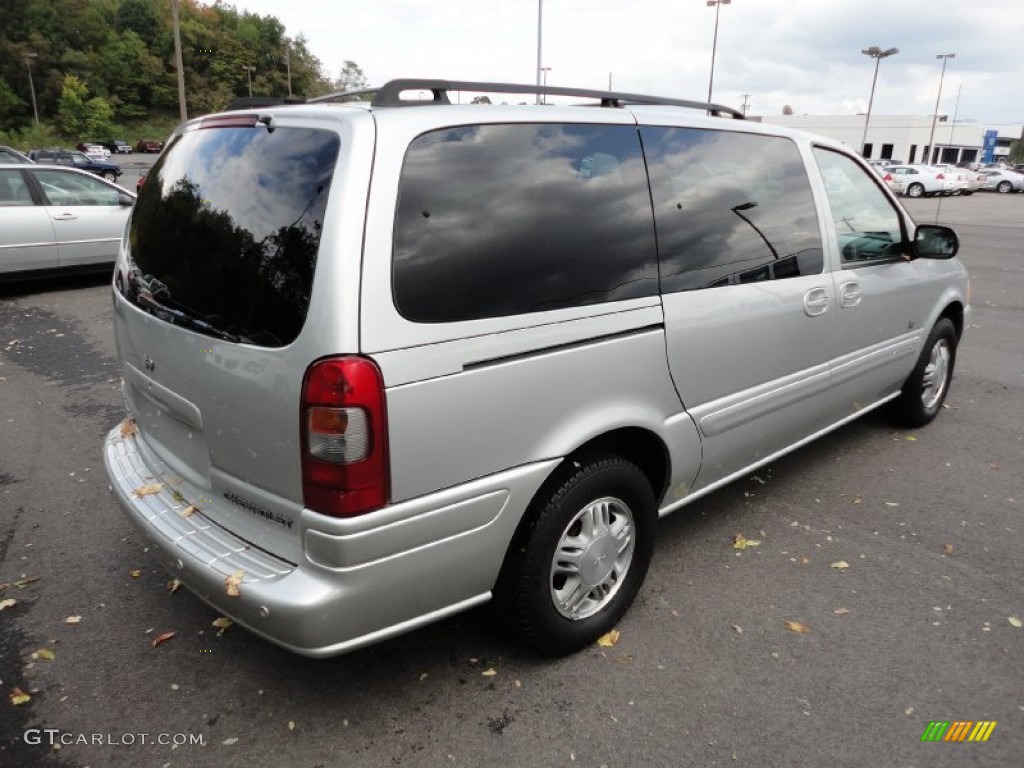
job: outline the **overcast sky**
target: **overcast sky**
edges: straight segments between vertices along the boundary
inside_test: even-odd
[[[721,6],[713,101],[738,108],[749,93],[750,114],[780,114],[786,104],[797,114],[852,114],[866,111],[875,62],[860,51],[871,46],[900,49],[900,53],[881,61],[872,114],[933,114],[942,63],[935,54],[957,53],[948,61],[939,113],[953,115],[960,89],[959,118],[994,126],[1024,122],[1024,0],[736,0]],[[279,18],[290,36],[302,35],[333,78],[346,58],[357,62],[373,86],[401,76],[530,83],[536,79],[538,2],[529,0],[235,0],[237,9]],[[706,100],[715,17],[706,0],[543,0],[543,65],[550,68],[547,84],[605,89],[611,72],[615,90]]]

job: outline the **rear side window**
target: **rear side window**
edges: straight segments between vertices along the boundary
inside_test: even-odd
[[[658,283],[652,212],[638,134],[635,127],[567,124],[516,124],[459,127],[423,134],[410,145],[403,166],[395,223],[393,273],[395,305],[401,314],[412,321],[428,323],[469,320],[542,311],[655,295]]]
[[[287,345],[299,335],[307,312],[328,193],[339,150],[339,138],[332,132],[301,128],[278,127],[271,133],[261,125],[250,127],[223,127],[195,130],[183,134],[166,150],[147,177],[133,212],[129,234],[130,260],[125,271],[119,270],[115,282],[130,301],[166,320],[221,338],[272,347]]]
[[[661,262],[663,292],[674,292],[818,274],[823,271],[823,253],[819,224],[804,163],[795,144],[784,138],[705,129],[645,127],[640,130],[649,166]]]

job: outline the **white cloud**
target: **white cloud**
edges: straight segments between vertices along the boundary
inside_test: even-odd
[[[932,114],[942,67],[935,54],[955,52],[947,67],[940,112],[952,114],[959,89],[959,117],[992,125],[1024,122],[1024,59],[1019,54],[1024,37],[1024,1],[988,0],[984,3],[940,0],[735,0],[721,8],[714,100],[737,108],[748,93],[753,114],[778,114],[787,103],[798,113],[825,114],[865,111],[875,62],[859,52],[868,46],[899,47],[902,52],[881,62],[873,109],[876,114]],[[279,17],[291,37],[302,33],[329,73],[336,74],[345,59],[356,61],[373,85],[398,77],[431,77],[529,83],[535,80],[538,4],[521,0],[443,0],[438,4],[412,0],[336,1],[312,0],[237,0],[238,10]],[[611,71],[615,89],[699,100],[706,99],[715,11],[702,0],[548,0],[544,3],[543,48],[550,84],[606,89]]]

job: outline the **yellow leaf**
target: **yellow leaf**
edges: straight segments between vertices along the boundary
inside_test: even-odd
[[[1008,617],[1008,621],[1013,627],[1017,628],[1021,628],[1024,624],[1020,618],[1014,617],[1010,616],[1012,617]]]
[[[845,571],[850,567],[848,563],[843,560],[832,563],[830,567],[837,570],[841,571]]]
[[[946,543],[944,547],[943,551],[945,555],[952,555],[954,552],[954,546],[950,543]]]
[[[182,510],[181,515],[186,518],[192,516],[199,509],[194,505],[190,505]]]
[[[905,440],[910,441],[917,441],[917,438],[914,436],[907,436],[906,435]]]
[[[137,579],[141,577],[143,573],[141,569],[134,569],[130,571],[130,575],[133,579]]]
[[[123,420],[120,425],[120,435],[122,439],[129,437],[133,437],[137,435],[137,428],[133,419],[130,417]]]
[[[862,504],[862,500],[860,496],[855,496],[852,502],[854,505],[858,505]]]
[[[482,672],[481,675],[485,677],[492,677],[497,675],[497,670],[492,667]]]
[[[12,704],[16,706],[26,703],[31,700],[31,696],[16,686],[9,695],[9,698]]]
[[[65,620],[65,624],[78,624],[81,620],[81,616],[74,615],[72,616],[68,616]]]
[[[614,647],[620,638],[620,631],[616,629],[613,629],[598,639],[597,644],[602,647]]]
[[[17,600],[12,598],[8,598],[0,601],[0,611],[13,606],[17,604]]]
[[[806,633],[810,632],[810,628],[807,626],[795,621],[786,620],[785,623],[786,628],[793,632],[802,633]]]
[[[757,546],[762,542],[755,540],[746,539],[743,533],[739,533],[734,537],[733,544],[734,549],[745,549],[749,547],[755,547]]]
[[[163,489],[163,483],[154,483],[152,484],[147,484],[139,487],[134,490],[133,495],[134,497],[139,498],[148,495],[158,494]]]
[[[244,577],[244,570],[237,570],[226,578],[225,581],[226,594],[230,597],[236,597],[240,596],[240,586]]]
[[[173,593],[177,591],[181,587],[181,583],[179,579],[175,578],[165,583],[165,587],[169,592]]]
[[[296,727],[296,725],[295,721],[291,720],[289,720],[287,726],[289,731],[294,731]]]
[[[212,626],[218,628],[217,636],[222,636],[227,629],[232,626],[234,622],[232,620],[225,617],[219,617],[212,622]]]
[[[41,648],[32,653],[33,658],[39,659],[47,661],[51,661],[55,658],[55,654],[52,650],[45,648]]]

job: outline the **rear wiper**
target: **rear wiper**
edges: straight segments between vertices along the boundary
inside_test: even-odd
[[[163,320],[194,329],[227,341],[235,343],[249,340],[220,328],[186,311],[177,308],[156,299],[153,294],[140,294],[137,301],[151,313]]]

